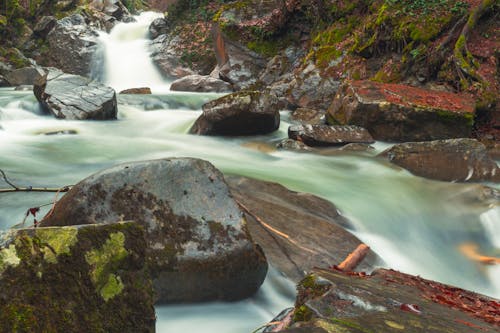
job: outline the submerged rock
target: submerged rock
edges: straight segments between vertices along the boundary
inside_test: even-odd
[[[452,93],[434,91],[396,84],[384,84],[371,81],[355,81],[343,86],[335,97],[328,110],[327,121],[331,124],[345,124],[362,126],[368,130],[375,139],[391,141],[420,141],[467,137],[471,134],[474,116],[474,102]]]
[[[275,146],[279,149],[289,150],[302,151],[311,151],[311,148],[303,143],[303,142],[291,139],[285,139],[281,141]]]
[[[90,73],[90,68],[93,57],[97,50],[97,40],[98,34],[97,30],[89,26],[85,21],[84,17],[79,14],[74,14],[59,20],[47,36],[47,41],[49,45],[50,51],[49,55],[54,66],[68,73],[86,76]]]
[[[80,226],[11,230],[0,235],[0,332],[7,332],[155,332],[155,314],[153,306],[153,292],[151,280],[145,268],[145,247],[144,231],[136,223],[117,223],[95,226]]]
[[[350,143],[374,143],[373,139],[366,129],[358,126],[339,126],[317,125],[293,125],[289,127],[288,132],[289,138],[301,141],[309,146],[335,146],[344,145]]]
[[[267,262],[260,248],[253,243],[248,233],[245,218],[232,198],[221,173],[209,163],[201,160],[184,158],[186,159],[168,159],[122,164],[95,174],[77,184],[56,204],[53,214],[42,221],[42,225],[91,224],[120,220],[133,220],[142,225],[146,231],[147,243],[147,263],[152,274],[156,297],[161,302],[190,302],[214,300],[237,300],[250,296],[257,291],[264,279],[267,271]]]
[[[58,70],[49,69],[46,74],[35,82],[34,93],[40,103],[57,118],[72,120],[103,120],[116,119],[117,113],[117,104],[115,91],[111,88],[85,77],[64,73]]]
[[[474,139],[451,139],[449,140],[439,140],[427,142],[416,142],[400,144],[395,145],[381,154],[381,156],[388,158],[389,161],[406,169],[416,175],[428,178],[446,181],[491,181],[500,182],[500,170],[495,161],[491,159],[485,146],[481,143]]]
[[[278,332],[305,332],[332,333],[342,332],[349,333],[369,332],[448,333],[465,333],[485,331],[498,331],[498,320],[500,313],[497,300],[465,290],[390,270],[378,269],[369,276],[345,273],[323,269],[315,269],[313,273],[300,282],[293,319],[294,323],[286,329]]]
[[[271,265],[275,267],[293,281],[298,282],[314,267],[328,267],[338,264],[361,243],[357,238],[343,228],[349,225],[348,220],[341,216],[335,206],[330,202],[310,194],[291,191],[279,184],[238,176],[225,176],[235,199],[245,207],[252,214],[247,214],[248,228],[252,237],[263,249]],[[370,251],[369,255],[361,262],[359,269],[370,269],[377,259],[377,255]]]
[[[207,135],[216,135],[235,136],[265,134],[272,132],[278,129],[280,124],[279,105],[278,99],[273,95],[265,92],[249,91],[242,91],[225,96],[207,103],[202,107],[203,113],[196,121],[190,130],[190,134]]]
[[[176,80],[170,85],[170,90],[175,91],[200,92],[213,92],[217,93],[232,92],[233,90],[230,84],[220,79],[215,78],[210,76],[204,76],[195,74],[193,75],[189,75]]]

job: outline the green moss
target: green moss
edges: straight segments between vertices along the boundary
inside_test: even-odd
[[[334,323],[335,323],[339,324],[345,327],[355,329],[363,333],[374,333],[373,331],[367,328],[365,328],[356,323],[345,319],[335,318],[330,318],[330,320]]]
[[[445,122],[456,122],[457,120],[464,119],[465,117],[465,122],[467,126],[472,127],[474,123],[474,114],[472,113],[462,113],[458,114],[455,112],[450,111],[438,110],[436,113],[441,120]]]
[[[88,264],[92,267],[91,272],[91,279],[96,289],[106,301],[117,295],[112,292],[116,292],[120,293],[123,288],[123,284],[120,289],[119,277],[113,276],[116,270],[121,261],[127,257],[128,253],[124,246],[125,244],[125,235],[121,232],[111,233],[101,249],[95,249],[86,253],[85,258]]]
[[[32,307],[27,304],[20,304],[16,302],[8,305],[4,309],[0,314],[0,329],[4,332],[33,332],[34,330],[33,325],[36,323],[37,319]]]
[[[36,235],[44,246],[41,251],[44,253],[44,259],[51,263],[57,263],[57,256],[61,254],[70,254],[70,248],[76,241],[78,232],[77,228],[73,227],[62,227],[57,229],[47,228],[40,228],[36,230]]]
[[[9,247],[0,250],[0,275],[9,266],[13,267],[18,266],[21,260],[18,256],[15,245],[10,243]]]
[[[307,306],[303,305],[295,309],[293,317],[293,321],[296,322],[306,322],[311,320],[313,314],[312,312]]]

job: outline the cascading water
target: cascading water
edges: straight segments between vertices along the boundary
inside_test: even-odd
[[[136,21],[127,23],[119,23],[111,30],[109,34],[105,32],[100,33],[99,40],[102,48],[103,64],[102,73],[96,76],[101,77],[102,81],[109,86],[113,87],[117,92],[130,88],[149,87],[156,93],[168,92],[169,86],[155,67],[150,57],[149,49],[148,28],[152,21],[157,18],[162,16],[162,14],[151,12],[145,12],[135,17]]]
[[[454,184],[423,179],[366,154],[339,153],[329,156],[272,150],[258,151],[249,142],[273,145],[287,134],[287,114],[283,112],[280,130],[270,135],[248,138],[221,138],[186,135],[187,131],[199,114],[201,105],[218,95],[181,93],[141,96],[119,96],[119,121],[102,122],[58,120],[42,114],[32,93],[0,88],[0,168],[6,171],[13,182],[23,185],[42,186],[59,186],[73,184],[99,170],[121,162],[169,157],[191,156],[208,160],[224,172],[249,176],[279,182],[293,189],[315,194],[334,202],[344,214],[354,222],[355,233],[381,256],[389,267],[487,294],[500,298],[499,266],[486,269],[466,258],[458,249],[461,244],[471,242],[492,253],[498,253],[500,216],[499,200],[492,198],[487,201],[478,199],[481,186],[472,184]],[[164,332],[247,333],[269,320],[283,308],[293,304],[293,286],[274,272],[255,297],[241,302],[157,307],[157,332]],[[45,193],[15,193],[0,196],[0,228],[8,228],[21,221],[27,208],[53,202],[54,195]],[[110,58],[105,72],[127,71],[132,62],[120,69],[118,59]],[[151,81],[142,83],[127,81],[127,87],[143,85],[152,86],[158,77],[154,74]],[[56,131],[72,131],[73,135],[44,135]],[[111,34],[122,29],[129,28],[129,24],[118,24]],[[378,152],[387,146],[379,143],[376,147]],[[141,52],[146,53],[146,44],[140,44]],[[146,24],[143,31],[136,35],[145,36]]]

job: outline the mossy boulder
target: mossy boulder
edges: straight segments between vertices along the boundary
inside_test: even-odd
[[[397,144],[380,154],[391,162],[404,168],[417,175],[428,178],[446,181],[474,182],[481,181],[487,181],[500,182],[500,169],[495,161],[490,157],[486,148],[483,144],[474,139],[452,139],[448,140],[440,140],[425,142],[417,142]]]
[[[219,98],[203,105],[203,113],[196,121],[190,129],[190,134],[209,135],[236,136],[266,134],[274,131],[279,128],[280,120],[279,110],[280,104],[278,98],[274,95],[265,91],[261,92],[257,91],[242,91]]]
[[[341,215],[335,205],[328,201],[307,193],[294,192],[279,184],[238,176],[225,176],[235,199],[247,208],[248,227],[253,239],[263,248],[270,263],[295,283],[299,281],[314,267],[321,267],[337,265],[362,242],[343,228],[350,226],[349,221]],[[359,269],[370,269],[380,258],[371,250],[368,255],[359,265]]]
[[[155,332],[155,321],[152,282],[145,268],[146,245],[143,228],[134,222],[101,225],[41,228],[12,230],[0,234],[0,328],[2,332]]]
[[[481,331],[498,331],[498,300],[454,287],[391,270],[378,269],[369,276],[322,269],[317,269],[299,283],[293,323],[289,328],[280,332],[357,333],[392,332],[427,333],[465,333]]]
[[[345,124],[362,126],[368,130],[375,139],[390,141],[423,141],[467,137],[471,136],[475,113],[475,109],[473,101],[452,93],[435,91],[396,84],[385,84],[369,81],[354,81],[343,86],[336,95],[328,110],[327,121],[331,124]]]
[[[63,73],[57,69],[49,68],[44,74],[35,80],[34,93],[37,99],[42,105],[45,110],[51,113],[57,118],[71,120],[105,120],[116,119],[117,113],[117,106],[116,93],[113,89],[98,82],[82,76]]]
[[[94,224],[117,220],[133,220],[142,225],[146,231],[147,243],[147,264],[152,275],[156,296],[159,302],[189,302],[215,300],[236,300],[248,297],[255,293],[264,279],[267,271],[267,262],[260,248],[253,243],[247,231],[246,220],[231,196],[221,173],[208,162],[195,159],[181,158],[139,162],[122,164],[97,173],[75,185],[56,205],[53,214],[42,221],[41,225]]]

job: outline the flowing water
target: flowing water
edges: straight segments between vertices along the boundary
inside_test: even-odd
[[[187,135],[187,131],[201,112],[201,104],[220,95],[185,93],[159,93],[145,96],[119,95],[118,121],[72,121],[58,120],[42,113],[32,93],[0,88],[0,166],[14,183],[25,186],[59,186],[72,184],[97,171],[120,162],[182,156],[196,157],[208,160],[224,172],[245,175],[281,183],[293,189],[313,193],[334,202],[344,214],[353,221],[354,232],[384,259],[386,266],[476,291],[500,298],[500,272],[498,268],[481,266],[464,257],[457,249],[461,244],[472,242],[480,245],[482,252],[498,256],[500,252],[500,206],[498,200],[477,199],[481,185],[438,182],[416,177],[369,154],[333,153],[322,155],[272,150],[272,146],[287,135],[287,113],[283,111],[281,128],[271,135],[242,138],[218,138]],[[273,270],[256,297],[241,302],[157,307],[157,332],[249,332],[269,320],[282,309],[293,304],[293,285]],[[105,80],[117,89],[144,85],[165,87],[169,84],[158,78],[157,73],[135,80],[146,71],[134,62],[127,62],[126,72],[128,76],[115,80],[110,73],[119,72],[120,62],[112,60],[121,53],[113,49],[125,40],[139,49],[129,50],[143,59],[148,54],[145,39],[146,18],[142,23],[120,24],[108,35],[101,35],[107,59]],[[0,228],[8,228],[20,222],[28,208],[52,202],[55,194],[45,193],[0,194]],[[77,134],[45,134],[70,130]],[[376,143],[377,152],[383,150],[387,144]],[[0,181],[0,189],[8,186]]]

